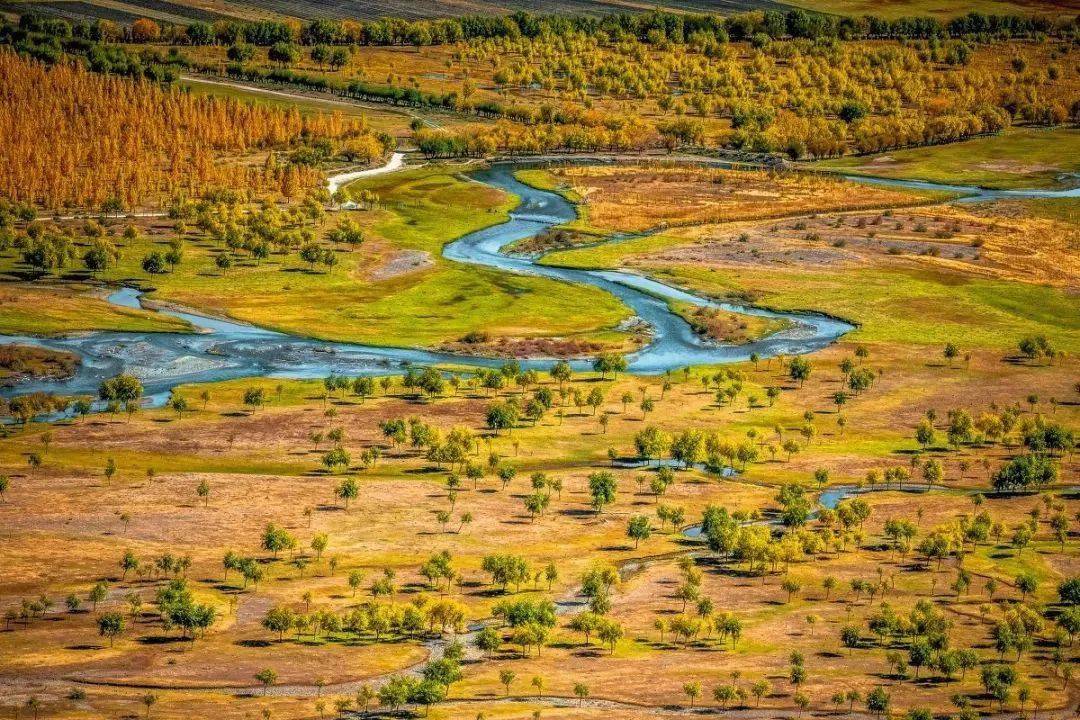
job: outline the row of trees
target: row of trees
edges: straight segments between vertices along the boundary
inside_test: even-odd
[[[167,26],[146,18],[138,19],[124,32],[128,41],[147,43],[164,41],[197,45],[248,43],[267,46],[283,42],[297,42],[309,45],[425,45],[446,44],[481,38],[537,37],[578,32],[615,39],[634,38],[654,44],[683,43],[701,32],[717,38],[743,40],[762,33],[772,38],[922,38],[987,34],[1002,37],[1029,37],[1036,33],[1069,32],[1074,28],[1070,19],[1055,20],[1046,16],[995,15],[973,12],[946,22],[925,15],[890,19],[877,16],[843,17],[796,9],[785,12],[773,10],[737,14],[728,16],[678,13],[656,10],[646,13],[621,13],[599,16],[554,14],[538,15],[520,11],[507,16],[473,16],[432,20],[408,20],[392,17],[375,20],[337,20],[321,18],[307,23],[268,20],[245,22],[230,20],[192,23],[186,26]],[[29,12],[20,18],[20,27],[37,31],[114,40],[119,39],[116,25],[106,22],[72,25]]]

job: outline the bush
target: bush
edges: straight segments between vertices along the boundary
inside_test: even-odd
[[[1056,465],[1048,458],[1041,455],[1028,454],[1016,457],[998,471],[993,478],[993,487],[997,492],[1036,491],[1057,480],[1058,472]]]

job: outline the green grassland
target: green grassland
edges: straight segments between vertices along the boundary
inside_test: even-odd
[[[225,97],[278,108],[295,109],[304,114],[339,112],[348,116],[360,116],[371,119],[370,116],[392,115],[400,118],[398,113],[393,113],[389,110],[369,109],[354,103],[329,103],[322,99],[315,97],[305,100],[246,89],[240,86],[217,81],[211,81],[193,77],[186,77],[177,81],[176,86],[194,93],[218,97]]]
[[[1013,347],[1020,336],[1043,332],[1070,353],[1080,349],[1080,311],[1073,296],[1062,289],[1009,281],[977,279],[955,273],[922,268],[909,270],[893,268],[811,269],[785,268],[724,270],[688,265],[648,267],[647,260],[644,267],[660,280],[718,298],[752,298],[756,304],[781,310],[813,310],[828,313],[859,324],[859,328],[850,336],[852,340],[897,342],[928,346],[962,339],[969,346],[992,348]],[[584,268],[616,267],[628,256],[685,244],[687,240],[659,235],[548,254],[542,261],[546,264]]]
[[[155,313],[115,306],[107,302],[99,295],[93,294],[78,286],[41,287],[25,283],[0,284],[0,334],[19,334],[52,335],[95,330],[109,330],[139,332],[180,332],[190,330],[190,326],[184,321]],[[8,265],[10,258],[2,258],[0,265]]]
[[[850,157],[816,163],[816,167],[860,174],[906,179],[916,179],[942,183],[972,185],[998,189],[1036,188],[1055,189],[1075,186],[1080,166],[1080,129],[1063,127],[1049,130],[1027,129],[1014,129],[1002,134],[950,144],[904,149],[867,157]],[[1074,176],[1063,181],[1060,176]]]
[[[518,199],[458,177],[422,171],[408,175],[389,175],[363,182],[363,186],[375,192],[396,210],[374,229],[399,247],[430,252],[437,269],[422,281],[383,299],[380,310],[398,319],[403,333],[417,332],[415,317],[437,323],[428,342],[451,339],[481,327],[493,335],[529,336],[592,334],[599,329],[598,340],[615,340],[617,335],[610,330],[629,314],[629,310],[609,294],[592,288],[562,283],[544,278],[513,275],[480,267],[462,265],[441,259],[442,245],[478,228],[504,221]]]
[[[301,96],[295,91],[282,91],[268,88],[261,91],[219,81],[212,81],[191,77],[187,77],[177,82],[178,86],[195,93],[218,97],[226,97],[282,109],[298,109],[302,114],[339,113],[348,117],[362,117],[373,130],[384,132],[403,138],[411,134],[409,126],[411,119],[425,116],[423,114],[387,105],[362,104],[352,101],[337,101],[312,94],[308,97]],[[432,120],[427,121],[442,127],[447,120],[452,124],[461,120],[453,116],[439,115],[437,123]]]
[[[435,166],[371,179],[364,185],[380,194],[381,210],[355,213],[367,226],[373,242],[339,254],[339,263],[332,272],[312,271],[295,255],[273,255],[264,263],[242,260],[224,277],[212,261],[221,248],[198,238],[189,239],[184,261],[172,273],[149,276],[140,269],[141,260],[149,250],[162,247],[169,237],[143,236],[124,247],[119,264],[102,274],[103,281],[152,287],[150,298],[205,310],[282,331],[319,338],[394,346],[430,346],[458,339],[471,330],[482,329],[494,336],[530,337],[551,336],[584,336],[591,340],[618,341],[623,336],[612,329],[630,312],[609,294],[589,287],[573,286],[544,278],[520,276],[443,260],[442,245],[472,231],[505,221],[517,198],[455,176],[455,168]],[[0,312],[0,326],[10,332],[35,332],[118,327],[117,319],[97,317],[103,310],[97,306],[77,324],[60,321],[42,326],[30,304],[19,303],[19,308]],[[402,251],[426,253],[427,265],[375,281],[367,276],[368,268]],[[20,269],[14,252],[0,260],[0,271]],[[147,315],[117,311],[113,314],[142,319]]]
[[[521,182],[529,185],[538,189],[557,193],[571,203],[577,204],[582,202],[582,196],[566,183],[561,181],[546,169],[524,169],[514,172],[515,178]],[[579,213],[585,208],[578,207]]]
[[[541,190],[557,193],[574,206],[576,218],[560,226],[561,228],[588,236],[597,236],[598,240],[611,235],[611,230],[593,225],[589,219],[589,208],[583,196],[569,184],[561,180],[546,169],[525,169],[514,172],[515,178],[521,182]]]
[[[1022,336],[1042,332],[1069,353],[1080,350],[1080,311],[1073,296],[1060,289],[1015,282],[976,279],[929,270],[860,269],[828,273],[817,271],[715,271],[682,265],[655,271],[661,280],[717,296],[751,293],[761,305],[784,310],[818,310],[853,321],[861,326],[849,338],[854,341],[891,342],[919,345],[939,345],[949,342],[961,342],[969,347],[1011,349]]]

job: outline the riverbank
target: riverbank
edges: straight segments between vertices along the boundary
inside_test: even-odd
[[[14,387],[23,381],[63,381],[73,377],[80,363],[79,357],[73,353],[56,351],[36,346],[13,344],[0,346],[0,387]]]

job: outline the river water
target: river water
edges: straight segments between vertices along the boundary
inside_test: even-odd
[[[558,194],[534,188],[514,179],[514,164],[495,164],[468,177],[516,195],[521,200],[508,221],[466,235],[444,247],[444,257],[453,261],[496,268],[507,272],[542,276],[570,284],[588,284],[618,297],[651,330],[651,343],[626,357],[632,373],[655,374],[687,366],[746,361],[753,352],[762,357],[801,354],[821,349],[854,328],[850,323],[815,313],[780,312],[710,300],[631,272],[609,270],[595,271],[543,266],[532,259],[503,253],[501,248],[576,218],[574,207]],[[96,332],[63,337],[0,336],[0,344],[29,344],[74,352],[83,359],[76,376],[64,381],[30,381],[0,391],[7,395],[38,391],[66,394],[94,394],[100,381],[122,371],[134,374],[143,381],[149,405],[159,405],[167,398],[169,389],[180,383],[207,382],[246,377],[319,378],[334,373],[353,376],[392,373],[407,365],[453,364],[480,367],[497,367],[502,360],[403,348],[319,341],[178,309],[163,309],[158,311],[188,321],[198,333]],[[740,346],[706,341],[667,306],[670,299],[755,316],[789,320],[790,327],[760,340]],[[848,176],[852,181],[911,189],[953,192],[963,196],[957,201],[1080,197],[1080,190],[990,190],[974,187],[856,176]],[[350,180],[402,168],[401,156],[397,153],[385,167],[331,177],[327,183],[332,189]],[[123,287],[109,296],[109,301],[124,307],[142,308],[139,291]],[[521,362],[524,367],[547,368],[552,359],[532,359]],[[588,368],[588,360],[571,362],[576,369]]]
[[[571,284],[588,284],[616,295],[652,330],[651,343],[627,357],[631,372],[650,375],[685,366],[743,361],[756,352],[760,357],[811,352],[824,347],[853,328],[851,324],[814,313],[783,313],[716,302],[629,272],[579,270],[541,266],[530,259],[503,254],[500,248],[575,218],[574,208],[558,194],[529,187],[513,178],[513,166],[502,165],[472,173],[471,178],[517,195],[521,200],[507,222],[466,235],[443,248],[447,260],[496,268],[509,272],[542,276]],[[334,373],[353,376],[387,374],[407,365],[455,364],[482,367],[496,367],[502,360],[411,349],[318,341],[183,310],[163,309],[159,312],[186,320],[200,331],[195,333],[95,332],[64,337],[0,336],[0,343],[22,343],[75,352],[83,359],[76,376],[66,381],[30,381],[5,390],[6,395],[42,390],[64,394],[94,394],[100,381],[122,371],[134,374],[143,381],[149,405],[161,405],[174,385],[190,382],[206,382],[246,377],[319,378]],[[668,298],[753,315],[791,320],[791,327],[759,341],[742,345],[717,344],[698,337],[686,322],[667,307]],[[124,307],[142,307],[139,291],[123,287],[109,296],[109,301]],[[546,368],[552,359],[532,359],[521,363],[527,367]],[[571,363],[578,369],[588,368],[587,360]]]

